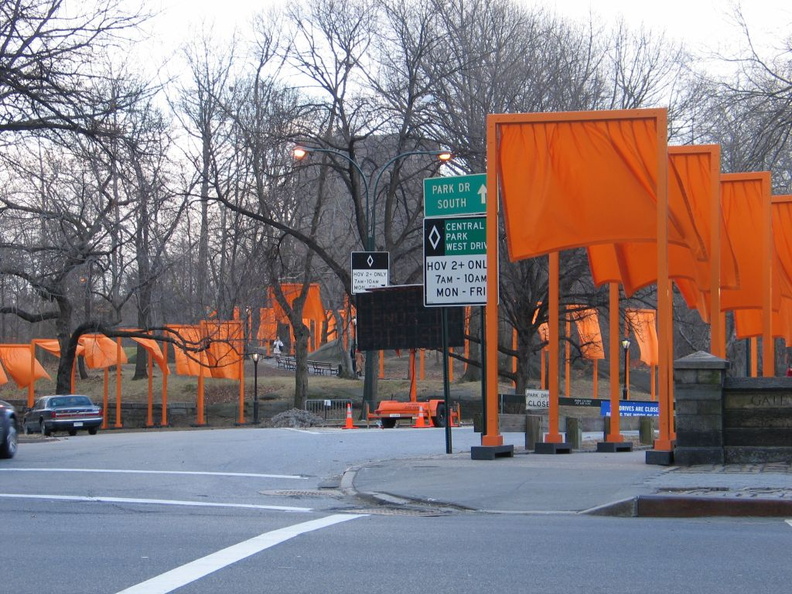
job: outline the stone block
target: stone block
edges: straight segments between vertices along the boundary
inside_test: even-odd
[[[674,449],[673,455],[675,464],[683,466],[709,464],[724,464],[724,450],[720,447],[686,447],[678,445]]]
[[[687,447],[714,447],[723,448],[724,440],[723,432],[719,430],[703,431],[705,430],[693,431],[681,431],[678,427],[677,434],[677,438],[676,442],[678,446]]]

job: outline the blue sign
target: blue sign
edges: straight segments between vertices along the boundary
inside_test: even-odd
[[[638,416],[659,417],[659,403],[655,401],[620,401],[619,408],[620,416],[625,417]],[[610,417],[611,409],[609,400],[603,400],[600,404],[600,415],[606,417]]]

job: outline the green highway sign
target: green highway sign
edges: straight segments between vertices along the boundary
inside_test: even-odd
[[[459,216],[486,213],[486,174],[474,174],[458,176],[430,178],[424,178],[424,213],[425,218]]]

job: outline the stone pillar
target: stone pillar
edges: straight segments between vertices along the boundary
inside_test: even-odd
[[[674,384],[676,431],[676,441],[674,451],[674,463],[681,465],[710,464],[724,464],[723,417],[723,390],[725,374],[729,366],[729,362],[708,353],[700,351],[675,361],[674,366]]]

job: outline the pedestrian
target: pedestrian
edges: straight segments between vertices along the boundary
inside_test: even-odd
[[[277,361],[279,361],[281,352],[284,345],[280,339],[277,336],[273,343],[273,353]]]
[[[355,359],[355,365],[357,372],[357,377],[361,377],[363,373],[364,363],[364,359],[363,354],[360,350],[356,350]]]

